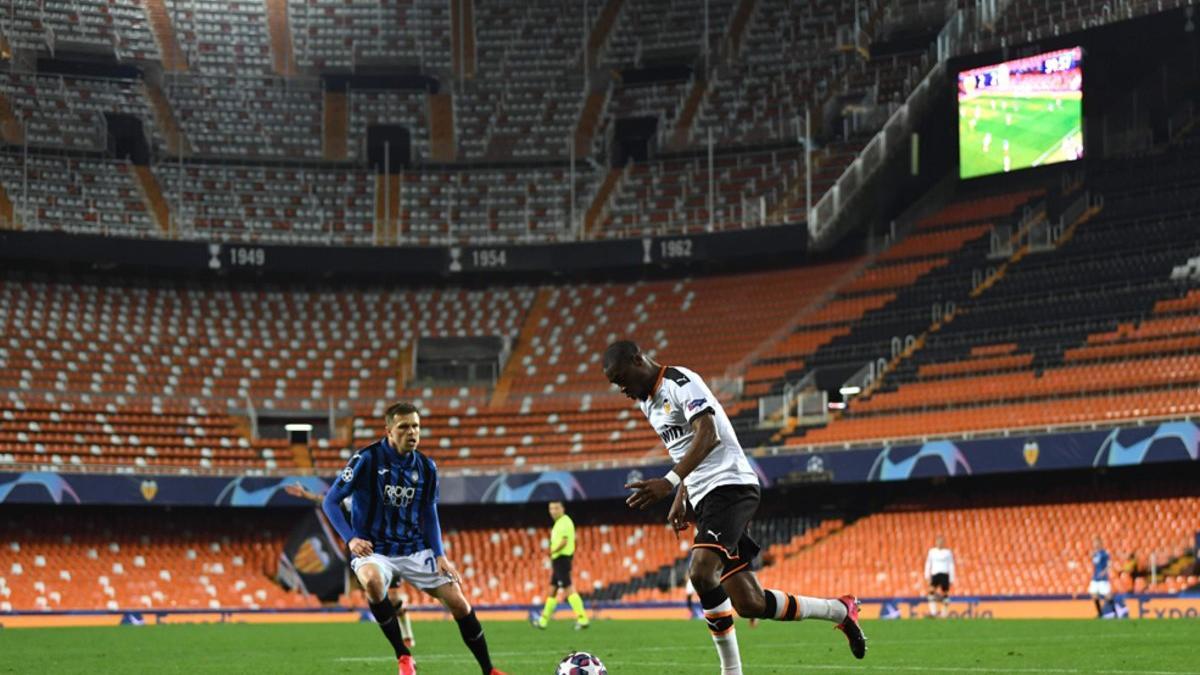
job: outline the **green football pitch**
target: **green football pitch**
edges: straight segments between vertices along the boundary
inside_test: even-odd
[[[1010,95],[984,95],[959,103],[959,139],[960,177],[965,178],[1042,165],[1073,159],[1067,149],[1082,146],[1081,119],[1081,94],[1071,93],[1024,96]]]
[[[844,637],[825,622],[782,623],[766,622],[754,629],[739,621],[738,632],[746,675],[770,673],[908,673],[1135,674],[1170,675],[1197,672],[1196,644],[1200,634],[1199,621],[1183,619],[1144,621],[994,621],[978,620],[865,622],[870,651],[862,662],[851,658]],[[42,674],[89,673],[234,673],[261,674],[395,673],[395,663],[381,634],[371,623],[354,624],[233,624],[0,630],[0,673]],[[594,652],[615,675],[718,672],[715,652],[703,623],[696,621],[599,621],[586,631],[575,632],[568,621],[555,622],[543,633],[517,622],[487,622],[485,627],[496,665],[514,675],[552,675],[560,658],[574,649]],[[452,622],[415,622],[417,667],[421,675],[471,675],[478,673]]]

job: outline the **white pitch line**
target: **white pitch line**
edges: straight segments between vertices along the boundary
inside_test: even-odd
[[[876,664],[859,662],[851,662],[847,665],[817,664],[806,664],[793,661],[777,663],[751,661],[748,665],[758,668],[773,668],[791,671],[844,671],[849,669],[894,672],[997,673],[1062,675],[1086,675],[1092,673],[1103,675],[1193,675],[1194,671],[1048,668],[976,667],[952,666],[908,666],[883,663]],[[473,663],[474,659],[468,656],[429,655],[418,658],[418,662],[451,663]],[[544,659],[534,659],[528,652],[492,653],[501,660],[519,663],[544,663]],[[636,665],[675,668],[696,664],[673,661],[648,661],[639,659]],[[391,657],[342,657],[333,660],[340,662],[390,662],[395,660]],[[695,646],[677,650],[695,651]],[[512,658],[518,656],[525,658]]]
[[[1050,154],[1060,147],[1072,136],[1080,130],[1078,127],[1072,129],[1067,135],[1062,138],[1055,144],[1036,159],[1034,161],[1031,165],[1032,168],[1040,165],[1042,161],[1046,159]]]

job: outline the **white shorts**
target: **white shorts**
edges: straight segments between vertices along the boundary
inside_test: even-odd
[[[430,590],[452,582],[451,578],[437,570],[435,556],[430,548],[407,556],[389,557],[374,553],[365,557],[356,557],[351,560],[351,567],[357,573],[360,567],[367,564],[374,564],[381,570],[385,588],[390,586],[397,578],[405,581],[422,590]]]
[[[1111,596],[1111,584],[1109,581],[1093,580],[1088,584],[1088,594],[1093,596],[1106,597]]]

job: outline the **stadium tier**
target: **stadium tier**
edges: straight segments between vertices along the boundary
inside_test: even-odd
[[[379,436],[382,406],[395,397],[416,398],[431,413],[427,423],[433,457],[449,466],[501,466],[641,458],[654,449],[657,437],[604,382],[598,358],[618,333],[641,340],[657,354],[721,375],[754,352],[847,269],[843,262],[778,271],[630,285],[576,284],[468,291],[321,290],[308,292],[217,287],[201,289],[159,284],[118,285],[82,280],[72,283],[10,277],[2,287],[6,341],[0,347],[0,381],[8,390],[0,462],[215,467],[280,468],[292,465],[292,454],[278,443],[251,440],[247,425],[225,412],[251,404],[265,410],[327,410],[330,398],[355,407],[352,425],[333,440],[313,444],[314,461],[322,469],[343,464],[351,449]],[[493,394],[477,389],[448,395],[404,382],[402,373],[421,337],[514,335],[516,346]],[[166,427],[185,424],[204,432],[196,437],[165,438],[150,422],[155,415],[192,411]],[[94,304],[107,310],[73,326],[42,318],[75,314]],[[403,318],[363,333],[348,328],[387,314]],[[298,307],[317,321],[296,318]],[[728,392],[732,412],[742,405]]]
[[[1087,586],[1092,539],[1099,536],[1112,555],[1111,572],[1118,592],[1176,593],[1196,584],[1187,534],[1200,528],[1200,502],[1194,497],[1099,499],[1094,489],[1070,488],[1047,504],[1030,494],[1028,503],[1014,502],[1015,492],[976,500],[968,507],[928,501],[899,504],[852,519],[815,516],[769,517],[754,521],[750,533],[764,550],[757,574],[765,588],[799,588],[814,596],[835,596],[851,588],[862,597],[920,597],[927,588],[922,569],[925,553],[937,533],[945,535],[956,556],[955,594],[968,596],[1077,595]],[[318,606],[316,596],[285,592],[272,582],[285,541],[301,511],[250,512],[231,526],[198,513],[156,514],[127,509],[112,517],[89,512],[81,517],[39,512],[38,528],[10,520],[0,534],[6,560],[0,572],[0,611],[119,608],[123,609],[298,608]],[[664,524],[607,524],[578,526],[574,574],[579,590],[592,601],[682,602],[692,531],[674,534]],[[447,551],[458,563],[469,599],[484,606],[524,605],[545,594],[549,570],[547,529],[538,527],[462,528],[460,523],[443,523]],[[409,604],[430,609],[436,601],[408,587]],[[363,605],[360,590],[341,596],[343,606]]]
[[[886,254],[847,288],[869,291],[879,284],[906,283],[897,298],[865,314],[845,335],[836,337],[804,362],[807,367],[833,366],[873,355],[892,358],[885,376],[825,427],[800,431],[786,440],[791,444],[818,444],[880,438],[900,438],[977,431],[1195,414],[1200,404],[1196,387],[1200,373],[1190,335],[1194,323],[1188,300],[1195,293],[1171,277],[1174,270],[1200,252],[1194,233],[1195,159],[1183,152],[1163,158],[1116,163],[1093,184],[1105,199],[1062,230],[1052,250],[1019,249],[1013,255],[987,260],[990,239],[968,221],[956,226],[942,213],[920,224],[909,246],[923,251],[927,233],[957,232],[970,239],[951,255],[911,262]],[[887,345],[894,336],[916,336],[911,354],[899,355]],[[990,280],[977,273],[991,264],[996,273]],[[929,316],[935,302],[943,306],[943,313]],[[1033,222],[1041,204],[1033,197]]]
[[[130,508],[120,512],[77,514],[63,510],[36,512],[36,520],[5,519],[0,525],[0,542],[4,561],[0,571],[0,612],[76,609],[209,609],[221,607],[272,608],[312,608],[320,605],[314,596],[286,592],[272,580],[293,518],[284,513],[252,512],[234,522],[199,512],[165,514]]]
[[[1196,584],[1195,576],[1165,575],[1158,578],[1158,587],[1148,588],[1151,555],[1162,563],[1175,559],[1190,546],[1189,535],[1200,527],[1198,498],[1095,500],[1095,493],[1057,504],[983,504],[958,508],[896,507],[854,521],[761,571],[759,577],[766,587],[799,587],[817,595],[836,595],[852,588],[865,597],[907,597],[924,595],[929,585],[922,571],[925,553],[937,535],[944,535],[955,554],[956,573],[953,592],[965,596],[990,595],[1072,595],[1084,592],[1092,572],[1088,565],[1093,537],[1100,537],[1111,554],[1118,592],[1175,592]],[[1129,557],[1134,556],[1136,577],[1124,569]]]
[[[832,97],[855,122],[845,127],[819,122],[812,165],[814,200],[829,188],[882,118],[860,112],[893,108],[923,69],[920,50],[870,59],[849,50],[840,28],[858,5],[847,0],[805,10],[777,1],[715,3],[636,0],[578,5],[475,2],[454,27],[448,7],[423,0],[348,7],[315,1],[214,3],[173,0],[115,5],[108,1],[77,3],[75,11],[2,27],[12,47],[54,53],[57,42],[85,54],[97,51],[135,64],[162,62],[164,75],[80,76],[42,75],[17,68],[0,79],[0,118],[6,105],[14,115],[8,142],[28,145],[34,155],[67,149],[104,152],[110,135],[105,116],[117,112],[140,120],[149,141],[151,173],[142,190],[145,211],[155,214],[158,229],[94,227],[121,217],[114,205],[88,202],[83,218],[40,208],[12,176],[2,182],[23,228],[297,244],[552,240],[755,227],[806,220],[805,166],[799,118]],[[616,121],[653,119],[653,146],[682,152],[684,157],[626,164],[612,155]],[[407,132],[408,156],[391,171],[406,174],[401,187],[365,169],[371,128],[396,124]],[[231,203],[208,205],[196,194],[243,170],[258,174],[266,192],[280,192],[274,203],[234,203],[234,190],[212,198]],[[324,76],[370,74],[398,63],[427,79],[402,89],[391,83],[354,81],[332,88]],[[266,165],[246,169],[242,161],[320,163],[319,168]],[[499,172],[477,164],[515,161],[537,166]],[[711,134],[719,157],[712,177],[703,154]],[[577,161],[574,191],[564,184],[568,157]],[[269,175],[306,173],[274,190]],[[797,61],[782,46],[813,56]],[[336,174],[338,189],[320,184]],[[872,4],[860,19],[882,11]]]
[[[492,605],[524,604],[545,594],[550,571],[548,530],[541,528],[523,528],[471,529],[446,532],[447,550],[459,560],[467,594],[473,602]],[[688,542],[678,540],[664,524],[640,525],[619,524],[576,527],[577,552],[573,562],[573,576],[580,593],[590,596],[604,589],[626,585],[687,555]],[[408,594],[416,607],[436,607],[436,601],[410,589]],[[347,604],[362,604],[358,599],[361,591],[356,591]]]

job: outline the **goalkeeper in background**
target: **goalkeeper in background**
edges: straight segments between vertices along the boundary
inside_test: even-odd
[[[588,627],[589,621],[581,597],[575,590],[571,577],[573,557],[575,550],[575,529],[572,519],[566,515],[563,502],[553,500],[549,505],[549,513],[554,522],[550,540],[552,572],[549,590],[541,616],[532,617],[535,628],[545,629],[557,606],[564,594],[576,616],[575,630],[580,630]]]

